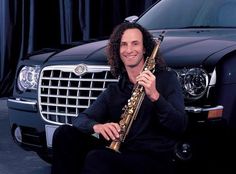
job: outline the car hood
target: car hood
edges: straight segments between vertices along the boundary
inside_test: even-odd
[[[209,62],[214,64],[223,56],[229,52],[236,49],[236,29],[224,29],[226,30],[218,29],[200,29],[202,30],[196,29],[183,29],[181,30],[168,30],[164,36],[164,39],[162,43],[160,48],[160,52],[163,57],[169,65],[174,66],[180,67],[187,66],[196,66],[205,64]],[[161,33],[157,31],[153,31],[153,34],[157,37]]]
[[[207,62],[209,59],[212,65],[217,62],[223,55],[231,51],[236,49],[236,30],[234,29],[183,29],[177,30],[166,30],[163,41],[160,48],[160,54],[166,61],[169,66],[179,67],[188,66],[199,66]],[[69,61],[67,60],[76,61],[94,62],[104,64],[105,58],[105,48],[108,40],[105,40],[78,46],[67,50],[55,55],[51,57],[49,61]],[[158,37],[161,31],[151,31],[154,36]],[[222,55],[218,54],[222,52]]]

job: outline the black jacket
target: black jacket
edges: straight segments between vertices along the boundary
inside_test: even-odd
[[[163,70],[155,73],[156,77],[156,85],[160,95],[159,99],[156,102],[152,102],[145,96],[136,119],[133,123],[127,137],[121,147],[121,150],[140,151],[155,153],[156,152],[172,150],[179,136],[183,133],[187,126],[187,117],[184,108],[184,102],[181,88],[175,73],[169,70]],[[92,126],[98,123],[115,122],[119,122],[122,113],[122,109],[126,104],[132,93],[133,86],[128,79],[126,75],[120,78],[118,83],[110,85],[97,99],[90,107],[83,112],[73,121],[73,125],[82,131],[88,133],[94,133]]]

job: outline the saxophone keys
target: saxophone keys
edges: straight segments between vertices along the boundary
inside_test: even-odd
[[[133,109],[131,109],[127,112],[130,114],[133,114]]]

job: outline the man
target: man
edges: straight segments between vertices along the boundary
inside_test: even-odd
[[[181,89],[175,74],[166,67],[163,60],[157,56],[155,70],[154,74],[148,70],[143,71],[144,63],[147,57],[151,55],[152,51],[155,46],[155,42],[150,33],[138,24],[134,23],[123,23],[116,27],[110,37],[107,49],[108,62],[111,66],[111,70],[114,75],[120,77],[119,83],[111,85],[101,94],[93,104],[75,119],[72,126],[61,126],[55,132],[53,139],[53,157],[52,174],[72,173],[93,174],[122,174],[127,173],[132,174],[167,173],[171,173],[173,168],[172,163],[172,158],[174,147],[179,137],[184,131],[187,125],[187,118],[184,109],[184,103]],[[122,109],[132,94],[132,90],[136,84],[144,86],[145,96],[136,119],[134,121],[127,136],[119,149],[120,153],[105,147],[110,145],[111,141],[119,138],[121,129],[119,123],[122,113]],[[93,133],[99,134],[100,140],[90,136]]]

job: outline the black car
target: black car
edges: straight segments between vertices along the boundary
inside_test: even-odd
[[[235,136],[236,118],[236,14],[236,0],[161,0],[139,17],[133,16],[125,19],[130,22],[137,22],[149,30],[157,38],[162,31],[166,32],[160,48],[160,53],[169,67],[175,71],[181,84],[185,98],[186,111],[189,116],[189,127],[181,142],[176,145],[176,158],[173,159],[181,171],[199,171],[203,169],[228,172],[233,172],[233,163],[225,159],[229,154],[233,156],[234,150],[232,140]],[[117,81],[110,73],[110,68],[107,64],[104,50],[108,40],[102,40],[77,46],[61,51],[48,51],[26,57],[18,63],[13,96],[8,101],[9,115],[12,135],[16,143],[25,149],[36,151],[45,161],[50,161],[50,151],[52,147],[52,138],[54,130],[61,124],[71,124],[72,119],[89,106],[108,85]]]

